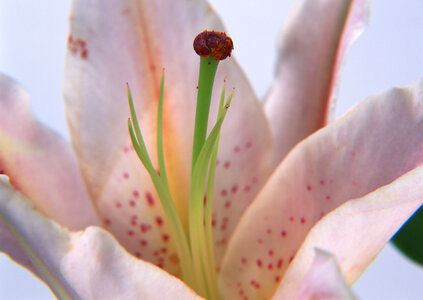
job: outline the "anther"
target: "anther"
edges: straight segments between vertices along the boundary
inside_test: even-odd
[[[231,52],[233,48],[233,44],[232,39],[223,32],[209,31],[205,30],[198,34],[194,40],[193,45],[194,49],[198,55],[204,58],[208,58],[210,55],[216,60],[224,60],[226,57],[231,56]]]

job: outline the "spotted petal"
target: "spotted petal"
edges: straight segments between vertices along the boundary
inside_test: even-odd
[[[327,124],[334,107],[340,68],[349,47],[362,31],[368,17],[368,0],[303,0],[288,20],[281,34],[279,44],[279,56],[276,79],[266,101],[266,112],[270,120],[275,147],[275,166],[300,141]]]
[[[352,285],[382,249],[396,231],[423,202],[423,191],[421,180],[423,173],[423,167],[419,167],[404,175],[389,185],[381,188],[359,199],[349,201],[330,213],[313,227],[288,270],[276,294],[276,298],[285,299],[293,299],[298,292],[299,284],[305,279],[307,267],[311,264],[314,247],[318,247],[334,254],[340,264],[341,272],[345,278],[348,285]]]
[[[205,1],[171,0],[149,1],[80,1],[73,3],[66,69],[65,92],[68,119],[73,143],[92,197],[106,226],[132,253],[162,266],[174,274],[178,274],[179,269],[172,242],[158,198],[148,177],[132,148],[127,128],[128,108],[125,83],[129,82],[146,144],[156,166],[156,121],[159,85],[162,69],[165,68],[164,119],[164,146],[171,191],[183,220],[186,225],[194,116],[199,59],[192,49],[192,41],[196,34],[206,28],[219,30],[224,28],[216,15]],[[216,210],[229,205],[233,212],[228,222],[229,212],[216,216],[216,222],[225,229],[217,238],[221,243],[222,252],[226,245],[226,241],[243,210],[251,201],[270,171],[271,148],[270,133],[263,110],[236,62],[223,62],[217,74],[214,107],[217,103],[224,78],[227,78],[227,89],[236,88],[232,108],[222,130],[221,145],[225,145],[219,153],[220,166],[217,172],[216,191]]]
[[[38,212],[33,209],[28,199],[14,189],[4,181],[0,181],[0,217],[14,233],[27,252],[49,286],[57,297],[63,299],[202,299],[183,283],[155,266],[135,258],[126,252],[109,233],[97,227],[90,227],[82,232],[70,232],[54,222],[45,218]]]
[[[98,222],[80,174],[74,155],[67,142],[57,134],[34,119],[30,112],[29,105],[29,96],[17,83],[7,76],[0,74],[0,172],[8,175],[13,185],[32,200],[35,205],[49,217],[72,229],[80,229]]]
[[[348,200],[361,197],[391,182],[405,173],[423,163],[423,80],[407,88],[393,89],[379,96],[372,97],[356,107],[344,117],[309,137],[292,151],[277,169],[257,198],[245,213],[229,245],[227,254],[224,259],[221,277],[222,287],[231,296],[238,294],[237,282],[230,278],[237,278],[242,285],[247,296],[271,295],[310,229],[323,216]],[[260,289],[256,289],[248,284],[251,280],[260,281]],[[422,185],[415,182],[415,189],[421,189]],[[404,193],[403,197],[406,201],[409,195]]]

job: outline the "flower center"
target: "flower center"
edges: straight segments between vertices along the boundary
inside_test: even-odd
[[[195,50],[200,56],[200,64],[196,112],[193,142],[191,179],[189,206],[188,230],[185,231],[171,194],[167,177],[164,155],[163,140],[163,109],[164,75],[162,75],[159,98],[157,124],[157,144],[158,172],[153,165],[144,142],[138,122],[130,90],[128,85],[128,95],[131,117],[128,121],[129,132],[135,151],[149,174],[160,198],[162,206],[173,235],[177,252],[180,258],[183,280],[193,288],[200,295],[209,299],[221,299],[218,288],[213,244],[212,217],[213,190],[218,146],[221,127],[232,98],[231,93],[225,102],[225,88],[222,89],[216,123],[207,137],[207,131],[212,92],[215,76],[219,62],[229,56],[233,48],[232,40],[225,33],[210,31],[204,31],[195,38],[193,45]]]

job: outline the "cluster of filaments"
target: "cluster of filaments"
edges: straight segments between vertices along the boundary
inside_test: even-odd
[[[169,224],[178,255],[180,259],[183,280],[202,296],[208,299],[220,299],[217,283],[212,231],[212,208],[213,190],[220,131],[232,98],[232,94],[225,100],[225,88],[222,89],[216,122],[210,133],[207,135],[208,120],[214,79],[219,61],[229,56],[233,47],[232,40],[223,33],[211,31],[204,31],[198,35],[194,41],[194,49],[201,56],[200,65],[196,114],[194,130],[189,210],[188,228],[184,228],[171,194],[166,170],[163,140],[163,118],[164,74],[162,74],[159,97],[157,121],[157,146],[158,168],[153,165],[146,148],[137,118],[131,93],[128,85],[128,97],[131,117],[127,122],[132,143],[137,154],[150,176],[160,199],[167,220]]]

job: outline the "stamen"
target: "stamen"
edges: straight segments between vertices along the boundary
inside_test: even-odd
[[[182,224],[171,195],[169,188],[167,179],[164,171],[160,176],[154,167],[150,158],[142,136],[139,124],[137,118],[131,93],[128,84],[127,88],[128,92],[128,100],[132,119],[128,119],[128,127],[132,143],[137,154],[150,176],[152,180],[161,201],[162,206],[166,216],[167,221],[169,222],[171,231],[173,235],[178,255],[181,261],[181,265],[184,281],[193,287],[195,287],[195,278],[192,278],[194,274],[192,270],[190,251],[188,241],[183,228]],[[162,77],[159,99],[158,120],[162,122],[163,104],[163,97],[164,75]],[[162,132],[159,132],[157,141],[158,143],[158,155],[163,157],[158,159],[163,161],[159,163],[161,168],[165,169],[164,160],[164,155],[162,147]],[[157,130],[162,131],[162,126],[161,124]]]

